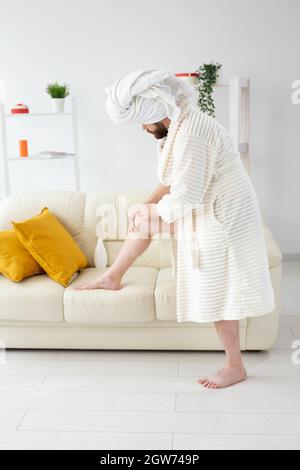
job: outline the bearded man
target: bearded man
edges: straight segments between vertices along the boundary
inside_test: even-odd
[[[146,250],[155,234],[169,230],[173,237],[172,249],[176,279],[176,308],[177,322],[213,322],[226,352],[226,365],[222,370],[209,377],[200,378],[199,383],[207,388],[223,388],[245,380],[247,376],[240,348],[239,321],[250,317],[266,315],[275,309],[275,299],[270,276],[260,208],[254,188],[228,131],[214,119],[203,113],[195,103],[195,89],[164,70],[138,70],[117,80],[114,85],[106,89],[107,97],[106,107],[109,115],[114,122],[120,124],[136,123],[158,140],[159,159],[157,172],[160,184],[146,202],[142,210],[135,213],[128,233],[147,233],[148,237],[126,239],[114,263],[102,276],[91,283],[78,287],[78,289],[107,289],[116,290],[122,288],[121,278],[135,260]],[[183,224],[187,216],[192,216],[193,224]]]

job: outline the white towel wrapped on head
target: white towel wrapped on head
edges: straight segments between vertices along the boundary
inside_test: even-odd
[[[149,124],[157,123],[166,118],[171,120],[175,120],[179,117],[180,111],[178,103],[185,99],[195,102],[198,95],[193,87],[171,74],[166,70],[142,69],[131,73],[118,79],[115,84],[105,89],[107,94],[106,109],[111,119],[118,124],[126,124],[130,123]]]

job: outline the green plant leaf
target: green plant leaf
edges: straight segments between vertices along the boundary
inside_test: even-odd
[[[54,83],[49,83],[46,89],[46,91],[51,97],[52,98],[63,98],[67,97],[70,93],[70,86],[65,83],[61,85],[57,82],[52,82]]]
[[[198,70],[199,73],[198,86],[199,97],[198,104],[201,110],[212,117],[215,117],[215,106],[213,94],[213,88],[216,83],[219,76],[219,70],[221,69],[222,65],[218,63],[210,62],[212,63],[205,63],[200,66]]]

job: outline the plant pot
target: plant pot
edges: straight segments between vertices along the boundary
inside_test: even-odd
[[[52,112],[55,113],[62,113],[64,112],[65,98],[52,98],[51,100],[51,104]]]

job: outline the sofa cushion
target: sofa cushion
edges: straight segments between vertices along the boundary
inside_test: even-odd
[[[63,314],[63,302],[64,288],[51,279],[45,274],[39,274],[32,277],[24,279],[21,283],[16,284],[3,276],[0,276],[0,320],[16,321],[55,322],[60,322],[64,321]]]
[[[166,321],[176,321],[176,285],[175,278],[172,274],[172,268],[164,268],[159,271],[156,284],[155,293],[154,291],[155,299],[155,304],[156,316],[157,320]],[[210,327],[213,325],[210,323],[200,323],[196,326],[203,327]],[[241,328],[247,324],[247,319],[240,321]],[[190,323],[192,322],[184,322],[184,324]]]
[[[64,303],[64,314],[66,322],[73,323],[98,324],[101,323],[119,323],[150,322],[155,319],[154,296],[154,292],[157,276],[157,269],[148,267],[131,267],[124,276],[122,282],[124,287],[117,291],[112,291],[100,289],[96,290],[77,290],[73,289],[74,286],[91,281],[98,277],[101,273],[105,272],[108,268],[90,268],[83,270],[71,285],[65,290]]]
[[[12,229],[11,221],[21,222],[34,216],[42,210],[46,206],[53,212],[58,219],[64,226],[84,252],[84,219],[85,201],[86,197],[83,193],[67,191],[34,191],[22,193],[12,195],[0,202],[0,230]]]
[[[160,250],[160,240],[152,240],[149,246],[142,255],[137,258],[133,263],[133,267],[145,267],[145,266],[154,268],[158,268],[159,264]],[[120,250],[124,243],[124,241],[111,241],[109,240],[104,242],[108,255],[108,266],[111,266],[116,259]]]

